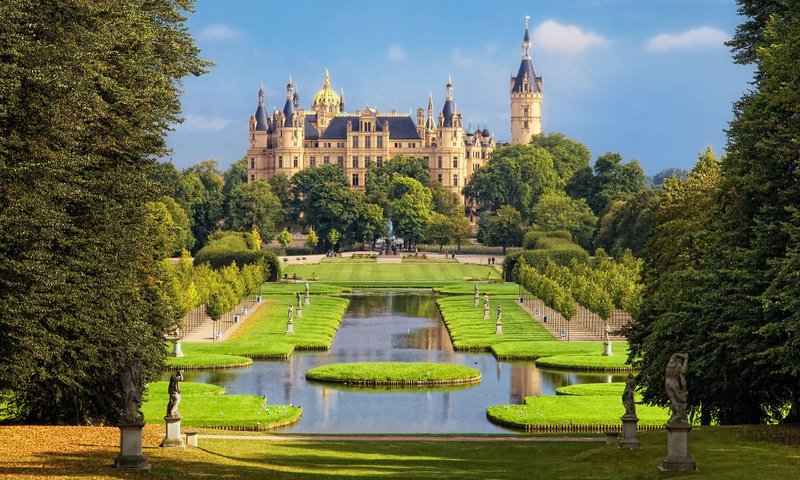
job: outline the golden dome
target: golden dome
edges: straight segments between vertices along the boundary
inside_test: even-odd
[[[322,89],[316,92],[313,98],[312,108],[316,108],[319,106],[333,107],[332,111],[337,112],[340,102],[339,97],[335,91],[331,89],[331,83],[330,83],[328,70],[326,68],[325,73],[325,78]]]

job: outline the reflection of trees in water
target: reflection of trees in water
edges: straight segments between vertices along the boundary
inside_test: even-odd
[[[406,293],[386,295],[376,294],[354,295],[350,297],[350,304],[347,311],[347,315],[355,317],[365,317],[383,313],[404,314],[408,316],[433,319],[437,318],[438,313],[434,296],[420,292],[419,294],[410,294]]]
[[[420,329],[408,333],[392,335],[392,346],[396,348],[449,351],[453,350],[451,341],[446,329],[443,325],[435,327]]]
[[[519,404],[524,403],[524,397],[541,395],[541,379],[540,372],[533,363],[516,363],[516,364],[505,365],[511,368],[510,378],[509,401],[512,404]]]

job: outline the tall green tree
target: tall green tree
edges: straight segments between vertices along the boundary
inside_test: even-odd
[[[521,212],[527,212],[543,193],[564,188],[564,183],[555,169],[552,156],[546,149],[525,145],[514,145],[506,147],[499,147],[494,150],[487,165],[473,174],[462,192],[482,210],[497,211],[504,205],[509,205]]]
[[[294,199],[292,192],[292,184],[290,179],[283,173],[279,173],[270,177],[267,181],[272,191],[277,197],[280,203],[281,209],[281,217],[287,222],[295,222],[298,220],[295,208]]]
[[[591,243],[597,225],[597,218],[583,199],[575,200],[563,193],[555,193],[542,195],[532,209],[531,215],[534,225],[537,229],[546,231],[561,230],[566,230],[570,232],[574,241],[587,249]]]
[[[597,216],[602,216],[613,202],[617,200],[628,200],[643,190],[645,185],[643,170],[636,159],[623,164],[621,154],[608,152],[596,159],[593,169],[586,167],[575,172],[572,178],[566,185],[566,192],[575,199],[584,198]]]
[[[615,256],[627,249],[638,255],[642,252],[650,237],[653,226],[655,213],[658,208],[662,194],[661,190],[652,190],[648,189],[641,192],[628,201],[619,200],[612,202],[606,213],[600,220],[594,242],[595,247],[602,247]]]
[[[443,245],[448,244],[452,241],[453,235],[453,226],[449,218],[439,213],[433,213],[429,218],[426,227],[426,241],[431,244],[438,244],[440,247],[440,253],[443,249]]]
[[[306,169],[293,175],[292,180],[295,203],[303,214],[305,221],[316,229],[321,238],[328,240],[328,233],[332,229],[336,229],[342,237],[340,243],[347,244],[353,243],[358,221],[364,199],[364,193],[351,190],[342,168],[337,165],[325,165],[321,167]],[[332,247],[328,243],[327,248]]]
[[[223,192],[224,182],[218,170],[216,160],[208,160],[195,165],[185,170],[182,179],[186,211],[192,213],[192,232],[197,242],[195,250],[202,248],[206,243],[209,235],[217,229],[219,223],[224,217],[224,196]]]
[[[564,135],[560,133],[554,132],[555,133],[533,135],[530,141],[530,145],[542,148],[549,152],[553,159],[554,167],[560,177],[564,182],[568,182],[577,171],[589,167],[591,158],[591,154],[587,147],[579,142],[568,138]]]
[[[403,238],[407,248],[411,248],[416,243],[424,240],[428,221],[432,211],[432,197],[429,189],[413,178],[402,176],[394,176],[389,187],[390,211],[397,235]]]
[[[158,287],[163,277],[162,263],[153,250],[163,239],[149,236],[147,205],[162,196],[153,179],[157,157],[167,154],[164,138],[170,124],[180,121],[179,89],[182,76],[202,74],[205,67],[187,30],[184,15],[193,2],[114,0],[83,2],[34,2],[11,0],[0,3],[0,72],[0,246],[0,358],[0,390],[13,392],[12,399],[24,421],[75,424],[118,421],[121,402],[117,379],[125,363],[137,357],[145,366],[145,381],[153,380],[161,370],[165,353],[163,339],[171,320]]]
[[[164,204],[171,217],[175,225],[175,242],[170,253],[171,256],[180,256],[183,250],[191,250],[194,246],[196,241],[191,231],[191,225],[190,220],[182,206],[175,201],[171,196],[163,196],[160,201]]]
[[[520,224],[522,220],[520,212],[510,205],[504,205],[498,211],[496,215],[485,214],[480,216],[479,227],[482,233],[480,236],[483,243],[490,246],[502,246],[504,255],[507,247],[516,246],[521,245],[524,232]]]
[[[276,225],[283,220],[280,214],[280,203],[278,199],[272,192],[268,183],[262,180],[257,180],[253,182],[239,184],[231,190],[227,200],[228,206],[228,213],[225,223],[226,228],[239,231],[251,231],[257,228],[262,241],[269,243],[275,236]]]

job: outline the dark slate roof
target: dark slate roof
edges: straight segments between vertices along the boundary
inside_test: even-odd
[[[490,135],[490,133],[486,127],[486,125],[482,131],[482,136],[488,138]]]
[[[312,125],[311,120],[316,121],[316,115],[306,115],[304,125],[304,136],[306,140],[318,140],[320,137],[318,130]]]
[[[263,105],[259,105],[255,113],[255,117],[257,122],[255,130],[259,131],[266,131],[268,128],[266,111]]]
[[[292,119],[294,111],[295,111],[292,99],[291,98],[287,98],[283,111],[285,117],[284,126],[288,127],[292,127]]]
[[[410,116],[387,116],[377,115],[376,126],[376,131],[380,132],[384,131],[384,122],[389,122],[389,139],[412,139],[417,140],[421,139],[417,132],[415,123]],[[360,127],[359,117],[354,115],[341,115],[333,118],[319,139],[345,139],[347,130],[347,121],[352,122],[352,131],[359,131]]]
[[[523,41],[526,42],[530,42],[530,39],[528,29],[526,28]]]
[[[453,127],[452,117],[455,112],[453,101],[449,99],[447,99],[444,104],[442,112],[444,118],[443,123],[443,127]]]
[[[515,77],[515,81],[512,92],[522,92],[523,79],[526,74],[528,76],[530,87],[532,92],[540,92],[539,87],[531,59],[523,59],[520,66],[517,76]]]

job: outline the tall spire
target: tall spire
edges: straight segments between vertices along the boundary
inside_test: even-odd
[[[433,107],[432,92],[431,90],[429,93],[428,105],[427,108],[429,116],[432,116]]]
[[[329,88],[331,85],[329,77],[329,73],[327,67],[325,70],[325,77],[323,85],[323,88]]]
[[[288,82],[286,87],[287,91],[287,96],[288,100],[293,98],[294,88],[291,75],[290,73],[289,76]]]
[[[451,76],[452,75],[448,74],[448,82],[446,86],[446,100],[452,100],[453,96],[453,87],[452,83]]]
[[[262,107],[264,106],[264,99],[265,93],[264,95],[263,81],[258,92],[258,105]]]
[[[529,16],[525,16],[525,32],[522,44],[522,60],[531,60],[531,43],[529,34],[528,29],[528,22],[530,18]]]

